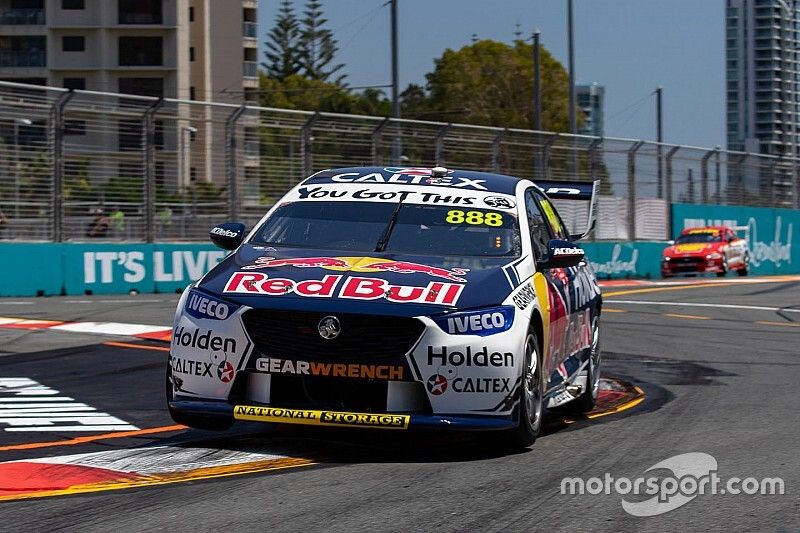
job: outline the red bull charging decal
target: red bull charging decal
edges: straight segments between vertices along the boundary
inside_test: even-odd
[[[405,261],[399,261],[388,259],[364,257],[321,257],[287,258],[260,257],[251,264],[241,268],[245,270],[255,270],[278,267],[319,268],[337,271],[347,271],[368,273],[373,272],[389,272],[401,274],[425,274],[431,277],[458,283],[466,283],[467,281],[463,276],[470,270],[462,268],[446,268]]]

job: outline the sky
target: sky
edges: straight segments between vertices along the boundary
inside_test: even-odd
[[[670,143],[708,147],[725,144],[724,0],[574,0],[575,72],[577,84],[596,82],[606,86],[605,135],[611,137],[655,139],[655,87],[663,86],[664,141]],[[398,0],[399,54],[400,91],[410,83],[424,84],[426,73],[433,70],[434,62],[447,48],[456,49],[471,43],[473,33],[479,38],[511,42],[518,27],[527,38],[536,27],[541,31],[541,43],[567,67],[567,0]],[[345,64],[346,81],[351,87],[385,85],[391,82],[390,47],[390,10],[385,0],[322,0],[328,24],[339,44],[337,61]],[[274,21],[280,0],[259,0],[259,28],[262,44]],[[303,0],[294,0],[297,10],[302,11]]]

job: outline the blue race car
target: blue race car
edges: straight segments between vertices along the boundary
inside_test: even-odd
[[[232,254],[184,292],[177,306],[166,383],[169,409],[175,421],[197,428],[226,429],[238,420],[307,425],[404,430],[415,427],[499,431],[506,443],[528,446],[540,432],[544,408],[565,405],[584,412],[593,408],[597,396],[600,372],[599,325],[601,297],[594,272],[575,242],[593,230],[596,183],[531,181],[502,175],[435,168],[369,168],[326,169],[309,177],[286,194],[248,234],[241,223],[222,223],[210,231],[212,241]],[[589,201],[589,226],[583,234],[569,235],[550,198]]]

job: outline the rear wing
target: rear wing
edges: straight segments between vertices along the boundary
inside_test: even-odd
[[[596,180],[592,182],[560,181],[536,180],[536,185],[543,189],[547,196],[552,200],[576,200],[589,202],[589,209],[587,221],[587,227],[583,233],[569,235],[571,240],[576,241],[584,238],[594,230],[596,225],[596,209],[598,193],[600,181]]]

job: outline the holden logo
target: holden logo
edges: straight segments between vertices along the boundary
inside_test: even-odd
[[[331,340],[337,337],[341,331],[341,325],[339,319],[334,316],[326,316],[319,321],[318,328],[318,332],[323,339]]]

